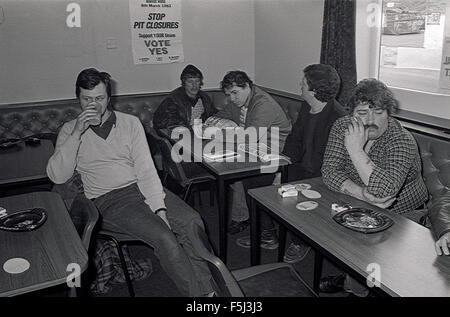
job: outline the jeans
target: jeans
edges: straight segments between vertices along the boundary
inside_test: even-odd
[[[243,185],[246,195],[245,195],[248,207],[250,204],[250,197],[247,193],[248,190],[254,188],[272,185],[276,177],[276,174],[262,174],[257,176],[246,178],[242,180]],[[274,231],[275,227],[274,223],[271,217],[264,212],[259,213],[261,228],[262,231]]]
[[[211,275],[206,263],[195,255],[186,232],[189,223],[194,220],[204,227],[200,216],[194,211],[188,208],[179,210],[168,209],[167,215],[172,231],[160,217],[155,214],[145,202],[145,198],[135,183],[124,188],[114,190],[95,199],[94,202],[98,209],[102,218],[101,227],[106,230],[119,233],[126,234],[151,246],[154,250],[155,255],[159,260],[163,269],[175,284],[183,296],[200,296],[213,291],[210,283]]]
[[[229,205],[231,209],[230,213],[231,215],[231,220],[238,222],[242,222],[249,219],[249,212],[246,201],[246,194],[241,180],[229,185],[230,189],[230,201]]]

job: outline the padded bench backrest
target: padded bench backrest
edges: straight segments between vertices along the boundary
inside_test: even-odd
[[[430,203],[434,202],[439,197],[443,195],[450,195],[450,141],[437,138],[415,132],[412,133],[418,144],[422,160],[423,168],[423,176],[430,195]]]
[[[76,99],[62,100],[21,104],[5,105],[0,105],[0,139],[9,138],[19,138],[42,133],[53,133],[57,134],[62,124],[77,117],[81,110]],[[154,113],[161,102],[167,95],[167,93],[153,93],[151,94],[128,95],[114,96],[111,99],[111,103],[116,110],[138,116],[147,132],[149,128],[153,126],[152,121]],[[274,96],[274,99],[278,101],[292,122],[295,122],[300,102],[288,97]],[[220,110],[227,101],[225,94],[220,90],[212,90],[207,92],[212,99],[215,106]]]

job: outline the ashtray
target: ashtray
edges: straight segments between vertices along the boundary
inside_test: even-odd
[[[30,208],[32,209],[21,210],[5,216],[0,217],[0,230],[11,231],[31,231],[36,229],[40,227],[47,220],[47,215],[45,209],[41,208]]]
[[[333,218],[336,222],[345,227],[352,230],[361,232],[366,233],[373,233],[382,231],[388,228],[394,224],[393,220],[387,216],[379,212],[373,210],[361,208],[352,208],[336,214]]]

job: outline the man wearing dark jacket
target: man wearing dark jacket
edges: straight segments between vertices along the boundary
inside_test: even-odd
[[[446,255],[450,255],[450,249],[449,251],[450,243],[450,195],[443,196],[436,202],[430,207],[429,216],[430,221],[432,230],[437,240],[435,244],[436,252],[439,255],[445,254]]]
[[[335,121],[346,114],[345,110],[335,98],[339,92],[341,80],[337,72],[332,66],[323,64],[314,64],[306,67],[303,72],[304,76],[300,84],[303,101],[296,121],[291,132],[286,141],[283,154],[290,157],[292,164],[288,166],[288,182],[321,176],[321,169],[329,133]],[[291,242],[285,253],[284,261],[288,263],[295,263],[303,260],[311,248],[294,235]]]
[[[172,91],[162,102],[155,112],[153,119],[153,124],[156,129],[172,129],[179,126],[190,128],[194,123],[194,119],[201,119],[203,122],[217,111],[213,105],[210,97],[204,92],[200,90],[203,83],[203,76],[200,70],[189,63],[183,70],[180,77],[182,86]]]

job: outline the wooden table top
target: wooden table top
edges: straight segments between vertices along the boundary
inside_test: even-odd
[[[326,187],[320,177],[293,183],[307,183],[312,185],[311,189],[321,192],[321,199],[308,199],[301,194],[297,197],[282,198],[277,192],[278,186],[270,186],[249,190],[249,194],[261,204],[271,211],[280,221],[290,225],[302,234],[326,254],[330,254],[359,274],[366,278],[373,269],[367,267],[373,263],[378,264],[381,270],[380,287],[384,291],[392,296],[450,296],[450,256],[437,256],[434,247],[435,241],[430,230],[400,215],[381,209],[349,196],[331,191]],[[331,203],[342,201],[350,203],[354,207],[362,207],[379,211],[389,216],[394,221],[394,225],[382,232],[366,234],[347,229],[333,220],[331,213]],[[313,200],[319,203],[318,208],[308,211],[297,210],[295,206],[299,201]]]
[[[162,129],[158,132],[163,136],[171,140],[175,147],[183,147],[191,150],[192,157],[195,161],[200,162],[211,172],[217,176],[234,176],[251,172],[256,174],[263,173],[273,173],[277,171],[280,166],[284,166],[290,164],[289,160],[282,159],[275,161],[267,162],[263,162],[254,156],[237,149],[237,144],[232,142],[226,142],[197,138],[194,134],[190,139],[183,138],[176,140],[170,139],[169,129]],[[205,149],[208,152],[217,150],[218,149],[236,151],[240,157],[232,157],[228,159],[220,161],[209,161],[204,159],[202,154]]]
[[[42,139],[39,145],[28,145],[22,142],[11,148],[4,149],[0,149],[0,185],[22,182],[47,178],[46,169],[47,163],[54,151],[53,143],[50,140]]]
[[[71,220],[66,208],[61,198],[58,194],[50,192],[37,192],[26,194],[0,198],[0,206],[6,208],[8,213],[33,207],[41,207],[46,209],[48,218],[42,226],[32,231],[26,232],[13,232],[0,230],[0,296],[13,296],[61,284],[66,282],[66,278],[71,272],[66,271],[69,263],[78,263],[82,273],[87,266],[88,255]],[[10,258],[25,258],[30,264],[30,268],[25,272],[18,274],[7,273],[3,268],[4,263]]]

